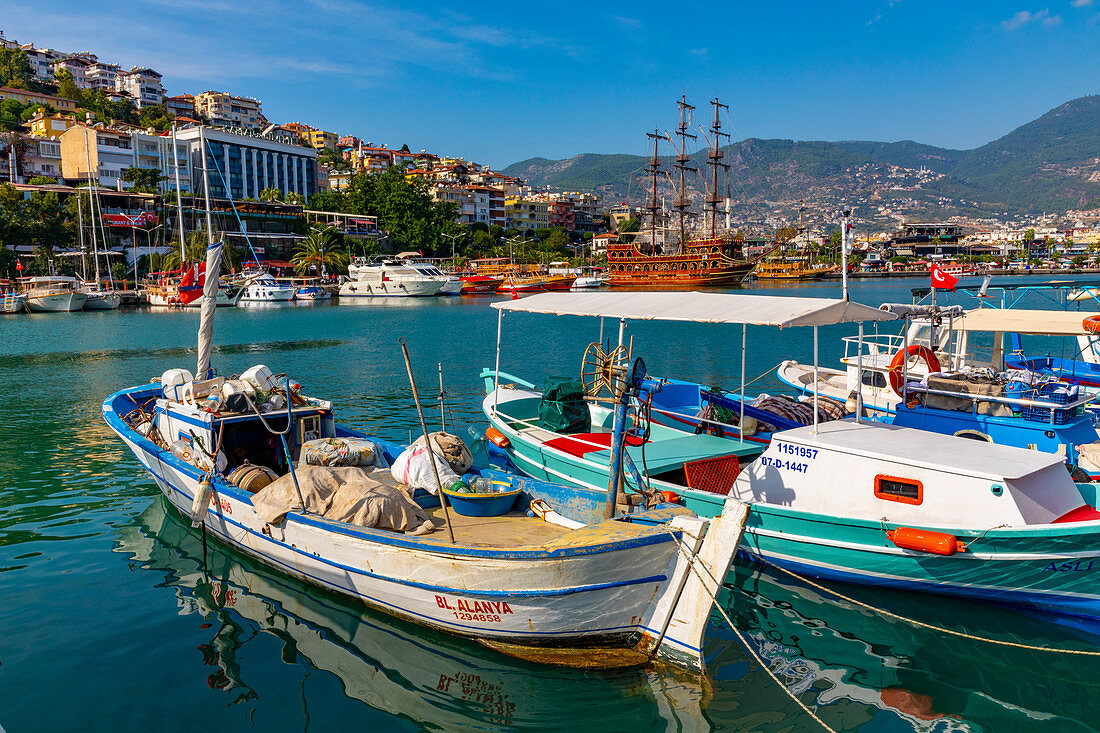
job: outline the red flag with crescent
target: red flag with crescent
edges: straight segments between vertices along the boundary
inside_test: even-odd
[[[933,288],[954,291],[959,279],[941,270],[937,264],[932,264],[930,272],[931,276],[931,284]]]
[[[205,274],[206,264],[205,261],[189,267],[181,279],[179,287],[179,299],[184,304],[191,303],[202,295],[205,282]]]

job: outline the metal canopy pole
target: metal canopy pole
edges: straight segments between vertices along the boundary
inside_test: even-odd
[[[495,365],[494,376],[494,414],[496,413],[499,399],[499,377],[501,346],[502,320],[504,309],[498,309],[498,316]]]
[[[862,351],[864,338],[864,325],[861,320],[858,324],[858,344],[857,359],[856,416],[855,420],[857,424],[861,422],[863,400],[862,393],[863,383],[862,379],[863,371]]]
[[[816,435],[818,428],[818,393],[820,389],[819,379],[818,358],[818,333],[819,327],[815,325],[813,328],[813,341],[814,383],[815,387],[813,393],[813,431]]]
[[[745,391],[746,338],[746,333],[747,327],[745,323],[742,324],[741,372],[740,407],[740,414],[738,427],[741,441],[745,439],[743,426],[744,422],[744,402],[746,398]]]
[[[621,347],[623,345],[624,333],[626,323],[626,319],[624,316],[620,321],[618,336],[618,342],[617,346]]]

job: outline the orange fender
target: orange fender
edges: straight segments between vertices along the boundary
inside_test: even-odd
[[[930,349],[924,346],[914,344],[903,350],[897,351],[891,361],[888,372],[891,387],[899,397],[902,397],[903,365],[908,356],[918,356],[923,359],[930,373],[940,371],[940,365],[936,356]]]
[[[498,430],[490,426],[485,433],[485,438],[498,447],[505,450],[510,444],[509,439],[502,433]]]
[[[1082,325],[1085,330],[1091,333],[1100,334],[1100,314],[1087,317],[1083,320]]]
[[[927,530],[923,530],[906,527],[899,527],[895,529],[887,531],[887,538],[896,546],[902,549],[920,551],[943,556],[949,556],[965,549],[965,544],[959,542],[954,535]]]

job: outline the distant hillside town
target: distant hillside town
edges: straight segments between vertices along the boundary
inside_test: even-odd
[[[19,257],[76,246],[71,198],[85,186],[97,187],[106,244],[121,251],[131,271],[204,227],[203,170],[207,171],[215,226],[231,241],[273,261],[287,261],[314,227],[332,227],[352,252],[412,249],[439,256],[599,257],[608,243],[639,227],[644,211],[618,188],[590,180],[591,185],[553,186],[548,181],[551,160],[535,159],[502,171],[461,157],[383,144],[351,131],[326,130],[301,121],[269,121],[260,99],[219,90],[169,93],[156,69],[107,62],[91,51],[61,51],[6,38],[0,30],[0,181],[10,188],[0,202],[21,200],[38,207],[52,195],[56,227],[29,223],[0,227],[3,243]],[[1045,216],[953,216],[942,222],[909,222],[899,208],[890,209],[873,184],[891,192],[891,201],[922,191],[946,175],[920,166],[858,166],[852,184],[869,199],[863,226],[857,226],[857,250],[867,262],[900,263],[925,257],[1028,259],[1032,257],[1090,257],[1100,238],[1096,208]],[[791,248],[828,249],[838,229],[838,195],[813,201],[808,223],[790,206],[738,208],[736,222],[727,218],[728,234],[764,251],[778,239]],[[399,211],[382,200],[387,197],[416,204]],[[11,275],[10,262],[0,261],[1,274]]]

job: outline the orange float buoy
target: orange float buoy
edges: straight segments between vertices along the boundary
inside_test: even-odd
[[[497,429],[491,427],[486,430],[485,435],[486,439],[501,449],[507,448],[510,444],[509,439]]]
[[[1100,334],[1100,315],[1092,315],[1084,319],[1081,326],[1088,332],[1096,334]]]
[[[899,527],[895,529],[887,531],[887,538],[896,546],[902,549],[920,551],[943,556],[949,556],[965,549],[965,544],[959,542],[954,535],[928,530],[923,530],[906,527]]]
[[[902,396],[903,365],[908,356],[918,356],[923,359],[930,373],[940,372],[940,365],[936,356],[930,349],[924,346],[914,344],[905,349],[896,352],[889,365],[889,380],[892,388],[898,396]]]

